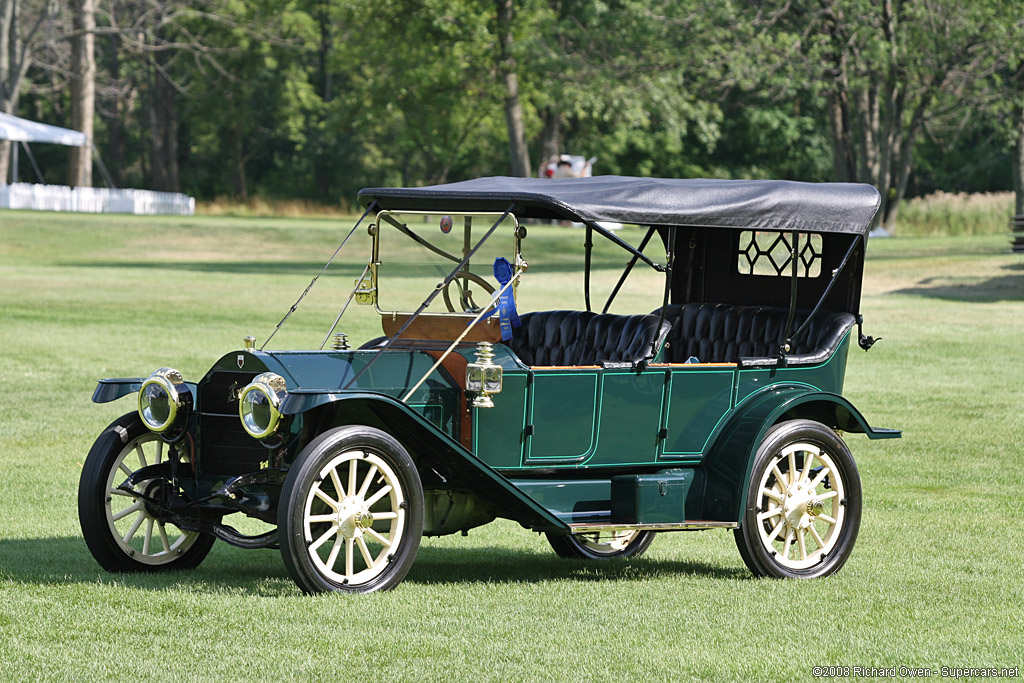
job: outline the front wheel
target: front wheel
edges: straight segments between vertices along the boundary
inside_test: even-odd
[[[559,534],[546,534],[548,542],[559,556],[568,559],[587,559],[598,560],[639,556],[648,549],[654,538],[654,532],[635,530],[620,531],[573,535]]]
[[[830,575],[840,569],[850,555],[858,533],[861,513],[861,486],[856,466],[848,447],[835,431],[820,423],[809,420],[792,420],[777,425],[770,430],[762,442],[754,461],[743,519],[735,534],[737,546],[747,566],[755,575],[780,578],[810,578]]]
[[[133,412],[119,418],[107,427],[94,444],[84,463],[79,488],[79,517],[84,539],[93,556],[104,569],[114,572],[152,571],[194,568],[206,557],[215,541],[214,537],[193,531],[185,531],[160,519],[137,494],[152,496],[167,482],[156,479],[139,482],[130,491],[119,487],[133,472],[144,467],[162,462],[169,456],[170,447],[157,435],[147,429],[138,414]]]
[[[309,593],[336,591],[366,593],[393,588],[405,577],[415,559],[422,534],[424,501],[420,477],[409,454],[399,442],[383,431],[365,426],[349,426],[332,429],[311,442],[298,456],[287,477],[282,491],[278,527],[282,555],[291,576],[303,591]]]

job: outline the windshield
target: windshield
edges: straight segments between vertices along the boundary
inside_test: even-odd
[[[374,246],[374,262],[376,266],[376,293],[377,309],[382,313],[410,313],[416,311],[422,303],[478,243],[502,215],[498,213],[450,214],[411,212],[381,212],[378,216]],[[510,213],[448,286],[431,303],[425,313],[474,314],[488,304],[494,291],[502,286],[495,276],[495,259],[504,258],[514,267],[519,261],[518,222]]]

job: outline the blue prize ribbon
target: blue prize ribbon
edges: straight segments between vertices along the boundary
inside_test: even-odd
[[[500,295],[497,309],[503,342],[512,339],[512,329],[521,326],[511,286]],[[499,257],[494,260],[493,270],[494,276],[499,284],[499,289],[504,288],[514,275],[514,269],[511,263],[504,257]],[[483,317],[490,317],[495,312],[492,311]]]

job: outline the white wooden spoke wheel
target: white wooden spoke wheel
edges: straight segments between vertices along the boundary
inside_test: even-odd
[[[119,487],[134,471],[150,465],[159,464],[166,459],[165,453],[169,447],[158,435],[150,433],[133,440],[120,452],[110,469],[105,486],[107,493],[104,509],[109,532],[124,553],[138,563],[152,565],[162,565],[171,562],[188,550],[201,537],[198,532],[182,530],[172,524],[161,522],[149,509],[141,496],[135,496]],[[151,480],[137,483],[131,490],[142,495],[153,494],[156,483]]]
[[[783,578],[807,578],[828,575],[838,570],[848,559],[859,529],[861,505],[861,492],[859,476],[849,448],[834,430],[816,421],[799,419],[777,424],[766,434],[754,459],[743,518],[735,536],[738,548],[746,564],[756,575]]]
[[[118,572],[194,568],[204,559],[215,541],[213,537],[193,531],[182,530],[170,522],[161,521],[158,512],[145,498],[158,499],[162,487],[170,485],[165,481],[155,478],[139,482],[128,490],[120,488],[133,473],[145,467],[165,462],[170,455],[170,446],[144,426],[137,413],[130,413],[115,421],[103,432],[94,444],[84,464],[79,487],[79,516],[84,538],[95,559],[107,570]]]
[[[548,541],[559,556],[571,559],[607,559],[637,556],[646,551],[654,537],[654,533],[638,530],[618,530],[575,535],[547,534]]]
[[[832,458],[816,445],[808,443],[796,443],[788,446],[771,460],[759,483],[758,528],[760,540],[769,553],[775,553],[776,560],[785,567],[793,569],[805,569],[816,564],[836,546],[845,518],[845,495],[842,477]]]
[[[405,577],[417,554],[423,525],[423,493],[418,471],[407,451],[394,437],[378,429],[366,426],[345,426],[329,430],[309,443],[292,464],[281,493],[278,515],[278,528],[282,555],[290,574],[302,590],[309,593],[333,591],[368,592],[393,588]]]
[[[352,450],[336,456],[321,469],[306,498],[303,516],[303,533],[310,559],[325,577],[342,585],[366,583],[380,575],[394,558],[392,550],[400,544],[405,530],[406,514],[405,495],[399,478],[391,467],[375,453],[360,450]]]
[[[636,530],[628,530],[626,531],[604,532],[582,535],[579,539],[582,545],[594,553],[615,555],[626,549],[633,540],[640,532]]]

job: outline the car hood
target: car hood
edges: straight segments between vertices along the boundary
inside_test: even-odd
[[[393,348],[382,352],[376,349],[341,351],[238,351],[227,354],[217,361],[211,371],[254,372],[274,372],[284,377],[288,390],[319,391],[335,393],[341,391],[382,393],[399,399],[428,372],[447,347],[446,343],[419,344],[414,348]],[[431,373],[423,385],[427,391],[443,388],[462,388],[465,363],[475,360],[475,344],[462,344],[452,352],[448,362]],[[505,347],[495,344],[495,362],[510,370],[522,366]]]

